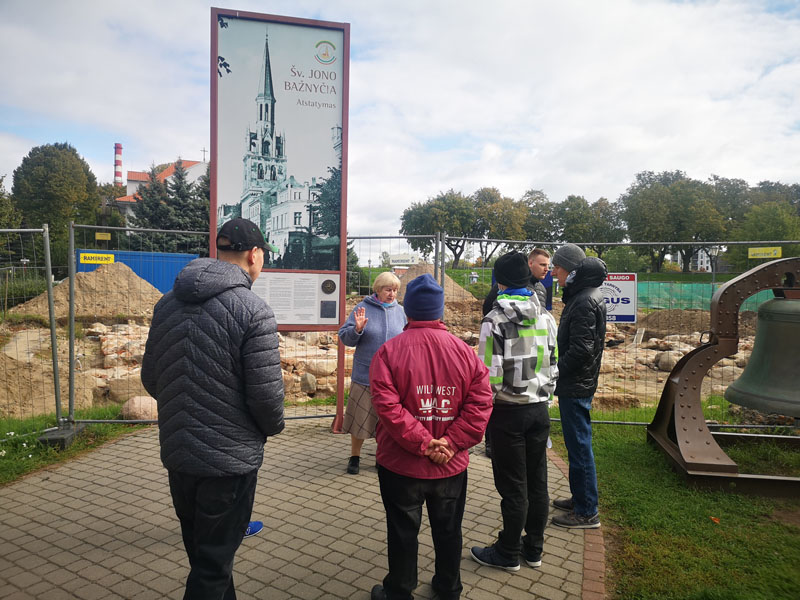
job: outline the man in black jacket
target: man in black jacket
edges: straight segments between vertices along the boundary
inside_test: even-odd
[[[558,249],[553,257],[553,275],[563,289],[563,308],[558,329],[558,380],[556,389],[564,438],[568,453],[571,499],[555,499],[552,504],[557,508],[564,510],[566,514],[553,517],[552,523],[561,527],[586,529],[600,527],[596,471],[592,447],[591,404],[597,387],[603,351],[606,326],[606,306],[599,288],[607,276],[607,269],[602,260],[592,257],[587,258],[582,250],[574,244],[566,244]]]
[[[162,464],[168,469],[170,489],[190,565],[184,599],[235,599],[232,571],[234,556],[247,529],[253,505],[258,470],[262,463],[265,438],[278,434],[284,427],[283,402],[284,394],[275,317],[269,306],[250,289],[262,270],[267,243],[257,226],[246,219],[235,219],[222,226],[216,240],[219,259],[199,258],[189,263],[177,277],[173,288],[156,304],[142,364],[141,379],[148,392],[157,399]]]

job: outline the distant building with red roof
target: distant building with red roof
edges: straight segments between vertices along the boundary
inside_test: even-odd
[[[133,213],[133,208],[137,200],[136,195],[140,187],[149,181],[149,176],[147,171],[127,171],[127,195],[116,199],[115,203],[121,214],[128,220]],[[187,181],[194,184],[207,173],[208,163],[201,161],[183,160],[183,165],[187,173]],[[156,177],[159,181],[166,182],[170,181],[175,172],[175,163],[171,163],[162,171]]]

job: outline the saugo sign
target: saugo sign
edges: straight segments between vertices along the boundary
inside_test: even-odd
[[[606,304],[608,322],[626,322],[635,323],[637,314],[637,275],[633,273],[610,273],[600,288]]]

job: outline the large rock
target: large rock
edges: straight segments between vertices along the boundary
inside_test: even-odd
[[[316,377],[312,374],[307,372],[300,376],[300,385],[301,391],[312,395],[316,393],[317,388],[316,381]]]
[[[115,403],[125,402],[137,396],[148,396],[148,393],[145,389],[141,381],[139,370],[137,368],[136,372],[132,372],[125,376],[117,379],[108,379],[106,386],[106,395],[109,401]]]
[[[660,371],[671,372],[677,363],[683,356],[681,352],[669,350],[658,354],[655,359],[655,363]]]
[[[337,360],[334,358],[326,358],[322,359],[312,359],[307,361],[305,367],[306,373],[310,373],[316,377],[325,377],[334,374],[337,368]]]
[[[122,416],[124,420],[157,420],[158,416],[157,402],[153,397],[146,396],[136,396],[129,399],[122,405]]]

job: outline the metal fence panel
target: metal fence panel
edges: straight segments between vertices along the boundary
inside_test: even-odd
[[[673,275],[675,281],[642,281],[647,275],[640,271],[638,287],[639,299],[636,324],[609,323],[599,385],[594,401],[595,419],[625,423],[646,423],[651,420],[670,370],[681,356],[701,343],[701,337],[710,327],[709,307],[712,295],[722,279],[730,279],[739,273],[714,274],[710,283],[680,281],[686,277],[678,272]],[[553,252],[558,245],[527,240],[479,240],[463,239],[463,249],[457,266],[451,251],[446,249],[445,288],[446,303],[445,320],[453,333],[477,348],[482,301],[492,283],[491,266],[498,256],[513,249],[526,253],[538,246]],[[753,296],[743,304],[740,314],[740,341],[738,354],[717,363],[703,381],[703,395],[706,419],[711,422],[764,426],[770,424],[793,425],[792,420],[769,417],[729,403],[723,397],[725,389],[738,378],[747,362],[754,341],[757,307],[773,295],[767,291]],[[552,312],[558,322],[563,306],[559,293],[555,293]]]
[[[0,325],[0,392],[0,415],[56,414],[58,400],[54,378],[69,370],[69,421],[80,421],[75,412],[93,406],[112,404],[120,407],[130,398],[148,395],[141,385],[139,371],[153,307],[163,292],[120,261],[86,272],[75,273],[53,291],[54,303],[47,305],[44,230],[0,230],[0,297],[3,319]],[[595,398],[595,419],[626,423],[650,422],[672,363],[700,342],[702,333],[709,329],[709,302],[718,282],[646,281],[640,272],[638,313],[636,324],[610,323],[598,392]],[[491,265],[500,254],[513,248],[526,252],[538,243],[525,240],[466,240],[457,266],[443,236],[365,236],[348,238],[347,313],[365,296],[379,273],[391,269],[401,277],[400,300],[408,280],[425,271],[444,282],[446,304],[445,321],[454,334],[477,349],[483,299],[492,284]],[[346,348],[344,372],[337,370],[337,332],[281,332],[280,348],[287,405],[295,407],[294,416],[332,416],[336,409],[338,377],[349,387],[353,350]],[[75,245],[90,251],[112,251],[118,256],[134,252],[137,260],[158,272],[174,253],[207,254],[209,233],[75,226],[69,256],[75,257]],[[717,364],[702,383],[706,418],[711,421],[762,424],[770,421],[724,402],[723,391],[740,375],[751,350],[755,331],[755,311],[771,294],[763,292],[744,303],[740,318],[740,353]],[[552,311],[558,320],[562,307],[559,293],[555,293]],[[111,231],[110,240],[97,240],[97,231]],[[69,341],[69,350],[59,350],[54,340]],[[68,272],[63,265],[52,269],[57,274]],[[69,282],[73,287],[70,305]]]
[[[54,313],[48,226],[44,225],[42,229],[0,229],[0,419],[20,419],[43,415],[50,417],[43,422],[55,427],[61,419],[61,404],[62,382],[59,376],[58,338]]]
[[[94,420],[77,418],[74,410],[89,406],[113,405],[120,407],[120,417],[112,421],[149,421],[147,412],[135,413],[136,406],[147,407],[146,402],[129,402],[132,398],[149,396],[140,381],[141,362],[154,306],[163,293],[170,290],[176,273],[196,255],[208,255],[208,232],[182,232],[128,228],[118,229],[74,225],[75,245],[96,254],[114,253],[114,264],[98,265],[90,270],[86,267],[73,274],[74,288],[72,307],[72,378],[74,382],[70,406],[70,420],[89,423]],[[279,337],[286,403],[295,418],[333,416],[336,409],[337,363],[337,341],[335,332],[279,332]],[[95,240],[95,233],[111,229],[111,240]],[[73,246],[69,255],[74,257],[78,254]],[[193,249],[194,254],[181,252]]]

